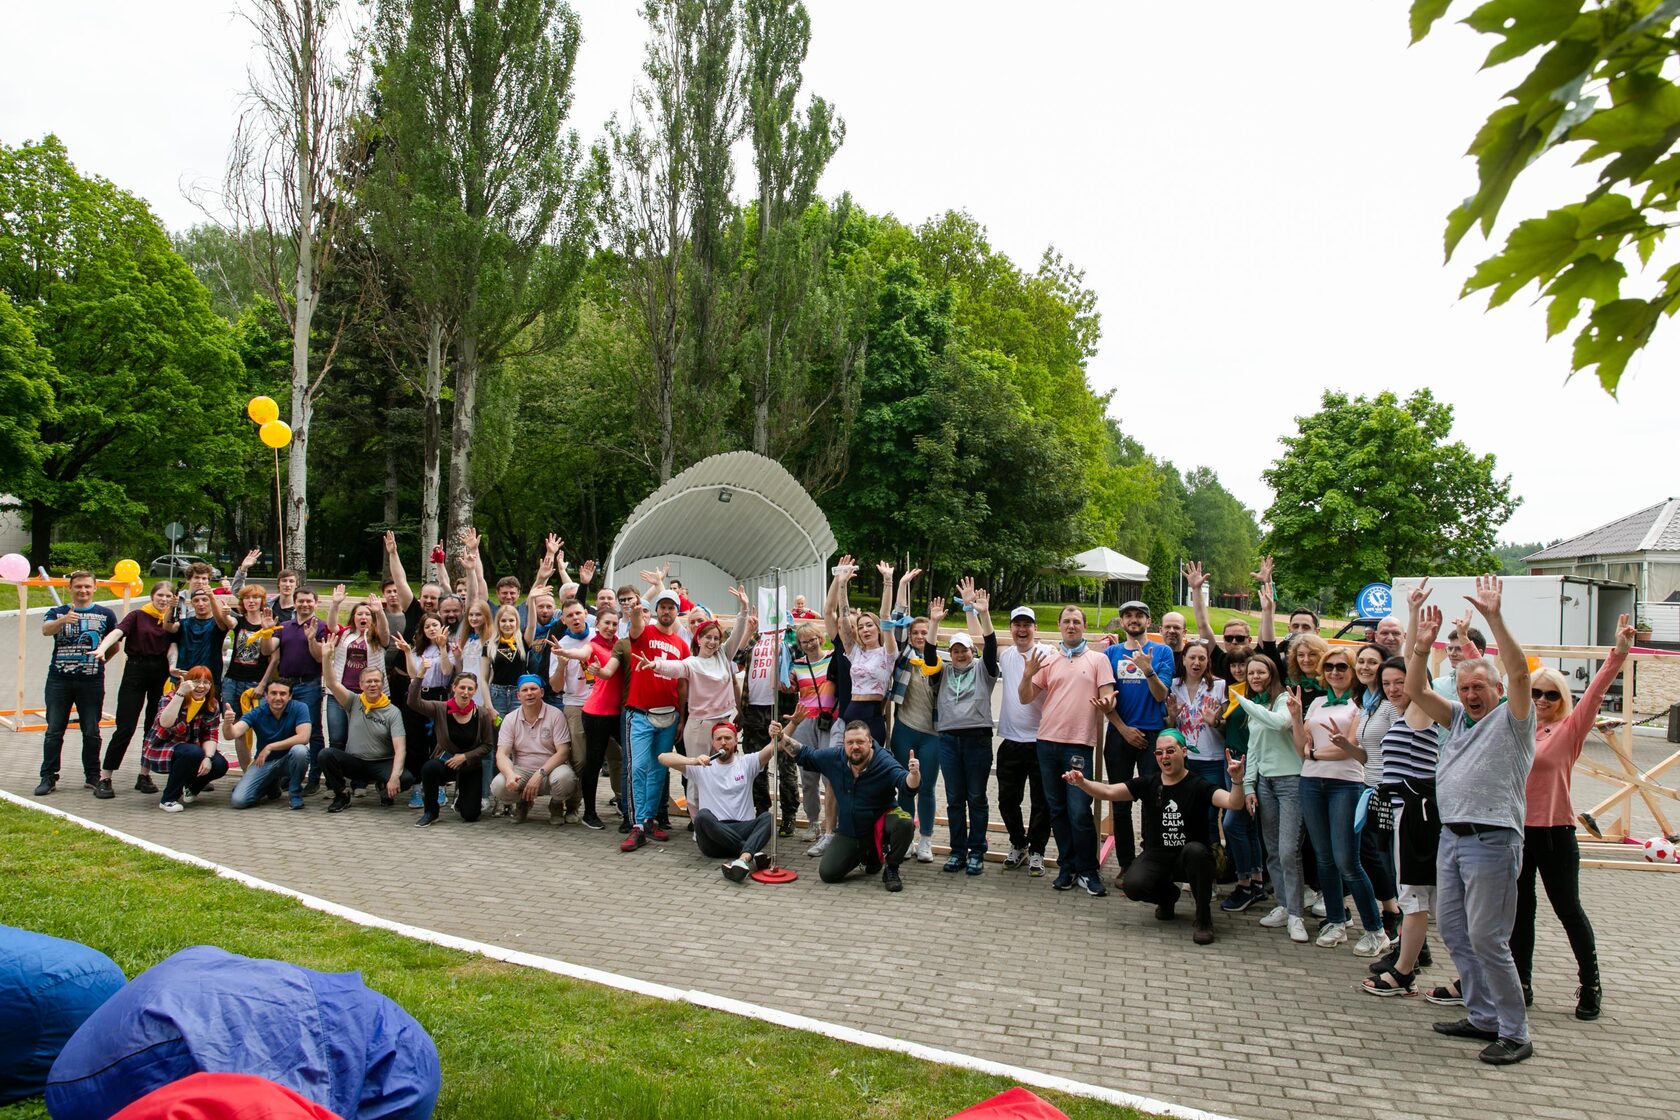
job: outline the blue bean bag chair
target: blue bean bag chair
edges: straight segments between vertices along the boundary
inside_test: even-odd
[[[127,982],[123,971],[103,953],[78,943],[0,924],[0,1032],[0,1105],[38,1095],[44,1090],[52,1063],[85,1020]]]
[[[53,1120],[104,1120],[156,1089],[199,1072],[250,1074],[281,1085],[349,1120],[429,1120],[440,1088],[440,1066],[435,1046],[426,1031],[398,1005],[364,985],[359,973],[326,974],[278,961],[240,957],[207,945],[180,951],[139,976],[84,1023],[53,1065],[44,1094]]]

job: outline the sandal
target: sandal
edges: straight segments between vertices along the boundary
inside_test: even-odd
[[[1459,980],[1456,978],[1445,985],[1437,986],[1427,993],[1425,997],[1429,1002],[1439,1005],[1463,1005],[1464,1001]]]
[[[1362,986],[1367,994],[1380,997],[1404,996],[1414,994],[1415,969],[1410,973],[1391,968],[1375,976],[1362,980]]]

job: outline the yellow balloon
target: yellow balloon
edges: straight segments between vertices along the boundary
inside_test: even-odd
[[[270,423],[278,418],[279,412],[276,402],[267,396],[258,396],[251,399],[247,407],[247,415],[252,421],[260,426]]]
[[[288,424],[277,419],[272,419],[262,424],[259,430],[260,439],[268,446],[277,450],[285,447],[291,442],[292,430]]]
[[[137,562],[131,559],[123,559],[116,564],[114,570],[114,579],[119,582],[134,583],[138,581],[140,576],[140,568]]]

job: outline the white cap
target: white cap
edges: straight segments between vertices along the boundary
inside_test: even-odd
[[[950,640],[950,645],[953,649],[959,645],[966,646],[972,649],[974,644],[972,637],[966,631],[959,631]]]
[[[1010,620],[1012,622],[1017,619],[1024,618],[1036,623],[1036,615],[1033,609],[1028,606],[1022,605],[1015,608],[1011,611]]]
[[[668,601],[673,604],[680,607],[680,597],[673,591],[667,589],[659,592],[654,598],[653,603],[656,607],[660,603]]]

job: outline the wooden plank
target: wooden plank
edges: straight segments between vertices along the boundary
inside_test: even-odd
[[[1608,860],[1602,859],[1581,859],[1580,864],[1581,868],[1600,869],[1608,869],[1673,873],[1680,872],[1680,864],[1668,863],[1660,864],[1643,861]]]

